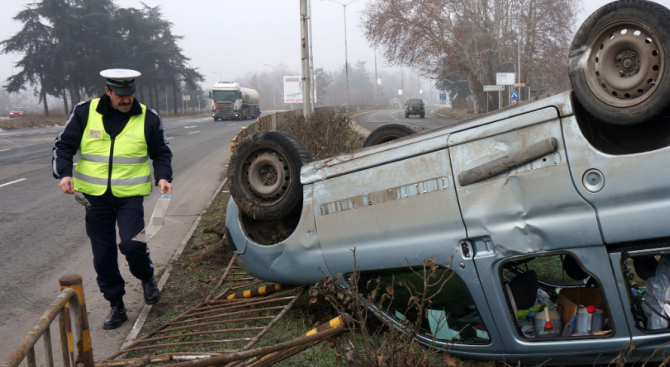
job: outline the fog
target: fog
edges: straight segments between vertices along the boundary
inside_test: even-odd
[[[188,1],[164,0],[143,0],[149,6],[161,6],[164,18],[174,23],[173,33],[184,37],[179,43],[183,50],[183,54],[191,59],[190,66],[198,68],[206,78],[202,89],[208,89],[219,80],[234,80],[254,72],[271,71],[273,66],[284,63],[290,70],[301,71],[299,7],[299,0],[192,0]],[[313,38],[313,52],[315,68],[322,68],[328,71],[336,71],[344,65],[344,46],[343,7],[333,2],[321,0],[312,0]],[[347,6],[347,34],[349,63],[354,66],[358,60],[366,61],[369,69],[374,77],[374,51],[365,39],[360,26],[360,13],[365,7],[369,0],[358,0]],[[4,40],[21,30],[21,23],[11,19],[29,2],[18,0],[0,0],[3,10],[0,14],[0,40]],[[0,55],[0,79],[3,83],[13,72],[13,63],[20,59],[21,55]],[[607,0],[584,0],[579,24],[593,11],[608,2]],[[386,73],[399,73],[399,68],[390,65],[378,57],[379,71]],[[115,0],[119,7],[142,7],[139,0]],[[670,0],[658,0],[661,4],[670,7]],[[413,73],[410,69],[405,68],[406,77]],[[424,81],[423,89],[428,89],[428,82]]]

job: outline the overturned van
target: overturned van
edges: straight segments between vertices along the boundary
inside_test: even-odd
[[[352,249],[356,249],[357,270],[365,277],[412,276],[411,267],[421,268],[424,259],[433,258],[439,267],[455,275],[435,300],[432,321],[429,316],[417,339],[429,347],[449,349],[449,353],[467,358],[558,364],[603,361],[629,347],[630,362],[650,355],[670,339],[670,189],[670,10],[651,2],[620,1],[606,5],[586,20],[575,37],[568,62],[573,90],[482,116],[312,163],[307,150],[290,135],[269,131],[254,134],[237,147],[229,169],[232,197],[228,209],[226,235],[245,266],[259,278],[289,284],[314,284],[325,275],[350,274],[355,270]],[[272,244],[263,228],[270,221],[283,240]],[[400,297],[398,309],[384,315],[401,323],[403,317]],[[441,330],[434,329],[439,316],[443,316]]]

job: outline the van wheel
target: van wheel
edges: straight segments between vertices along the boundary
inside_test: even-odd
[[[581,104],[591,115],[605,122],[620,125],[631,125],[641,123],[658,116],[670,103],[670,13],[669,9],[650,1],[622,0],[604,6],[592,14],[582,25],[574,37],[569,53],[569,76],[574,93]]]
[[[381,144],[401,138],[407,136],[412,135],[418,132],[413,126],[405,124],[388,124],[380,127],[372,131],[365,141],[363,146],[368,147]]]
[[[302,186],[300,182],[300,168],[311,160],[311,155],[302,143],[290,134],[274,131],[260,131],[246,138],[237,146],[231,159],[227,175],[231,185],[231,194],[241,211],[253,219],[260,220],[275,220],[292,214],[302,206]]]

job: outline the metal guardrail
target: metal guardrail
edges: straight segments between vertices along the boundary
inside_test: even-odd
[[[52,339],[50,329],[52,322],[58,317],[59,321],[61,349],[64,367],[94,367],[94,362],[84,296],[82,277],[76,274],[68,274],[59,279],[61,292],[56,299],[49,307],[25,336],[0,365],[0,367],[17,367],[27,358],[28,367],[37,367],[35,347],[40,337],[44,343],[46,367],[54,367],[54,361],[52,347]]]

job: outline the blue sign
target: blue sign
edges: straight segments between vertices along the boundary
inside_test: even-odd
[[[511,94],[511,99],[513,100],[517,100],[519,96],[518,97],[518,92],[516,91],[512,91]]]
[[[447,98],[447,97],[446,93],[440,93],[440,100],[446,100]]]

